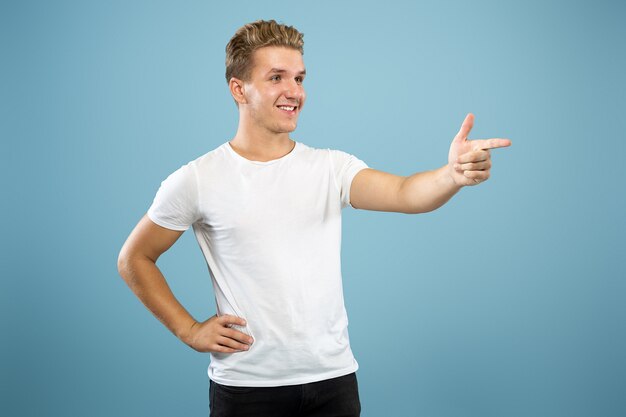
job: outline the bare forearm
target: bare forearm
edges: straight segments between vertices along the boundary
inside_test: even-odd
[[[402,211],[406,213],[423,213],[435,210],[443,205],[462,188],[453,181],[448,172],[449,168],[446,165],[436,170],[417,173],[405,178],[402,183],[399,190],[400,197],[399,200],[404,208]]]
[[[161,272],[154,262],[148,258],[122,259],[118,265],[119,273],[135,294],[142,302],[172,333],[185,342],[190,329],[196,321],[186,310],[175,297]]]

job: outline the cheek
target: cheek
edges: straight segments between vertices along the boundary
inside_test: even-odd
[[[272,105],[277,101],[280,96],[280,92],[274,91],[273,89],[271,90],[267,90],[260,93],[257,99],[259,103],[263,103],[265,105]]]

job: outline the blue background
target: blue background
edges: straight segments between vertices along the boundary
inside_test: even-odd
[[[0,415],[7,416],[187,416],[208,414],[208,354],[197,353],[179,341],[140,303],[117,273],[116,260],[123,242],[150,204],[161,181],[175,169],[232,138],[237,126],[237,112],[224,80],[224,47],[237,28],[251,20],[275,18],[304,32],[308,103],[293,138],[314,147],[329,147],[353,153],[374,168],[404,175],[444,165],[450,142],[468,111],[477,116],[471,138],[509,137],[514,146],[494,151],[492,177],[487,183],[460,192],[450,203],[433,213],[417,215],[344,210],[343,273],[351,343],[360,367],[358,374],[364,416],[626,416],[626,269],[623,262],[626,203],[624,178],[626,91],[625,2],[476,1],[295,2],[33,1],[3,2],[0,7],[2,179],[2,210]],[[187,232],[158,262],[177,297],[199,321],[216,312],[206,265],[192,233]]]

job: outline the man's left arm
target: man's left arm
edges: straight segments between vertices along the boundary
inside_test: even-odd
[[[408,177],[404,177],[368,168],[360,171],[353,180],[350,191],[350,201],[353,208],[371,210],[410,213],[425,213],[436,209],[444,204],[463,187],[476,185],[487,180],[490,175],[491,164],[490,149],[511,146],[511,140],[500,138],[469,140],[468,136],[473,126],[474,116],[470,113],[466,117],[460,129],[451,144],[448,157],[448,164],[436,170],[416,173]]]

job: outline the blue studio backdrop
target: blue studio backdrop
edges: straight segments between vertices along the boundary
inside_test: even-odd
[[[351,343],[357,360],[363,416],[512,417],[626,416],[626,269],[624,265],[626,196],[624,181],[626,90],[626,3],[615,1],[317,1],[313,2],[113,1],[4,1],[0,7],[1,60],[0,111],[2,210],[0,416],[199,416],[208,414],[208,354],[197,353],[178,340],[144,307],[118,275],[116,261],[123,242],[149,206],[162,180],[176,169],[234,137],[238,115],[224,80],[224,47],[237,28],[256,19],[274,19],[294,26],[304,33],[308,101],[293,138],[313,147],[340,149],[355,155],[374,168],[404,176],[446,164],[448,148],[467,112],[476,115],[471,138],[507,137],[513,147],[493,150],[492,179],[477,187],[463,190],[440,210],[420,215],[343,210],[343,277]],[[158,262],[176,296],[198,321],[216,313],[208,269],[192,233],[188,231]]]

